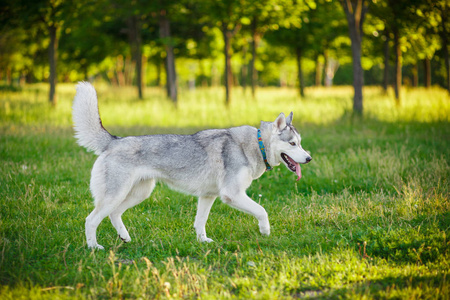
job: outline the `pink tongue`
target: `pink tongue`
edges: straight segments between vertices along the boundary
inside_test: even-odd
[[[295,162],[296,169],[296,173],[298,177],[296,181],[299,181],[301,178],[302,177],[300,165],[299,163]]]

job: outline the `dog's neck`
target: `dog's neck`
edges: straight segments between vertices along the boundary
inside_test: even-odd
[[[272,170],[272,168],[268,162],[266,153],[266,149],[264,143],[262,139],[261,130],[259,129],[258,128],[257,133],[259,148],[261,153],[266,167],[266,171],[268,171]]]

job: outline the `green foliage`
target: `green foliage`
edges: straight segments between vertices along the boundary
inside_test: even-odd
[[[144,1],[104,0],[94,1],[80,0],[75,3],[57,0],[20,1],[4,0],[0,17],[0,79],[8,84],[16,82],[46,82],[49,76],[48,67],[49,26],[56,25],[58,41],[58,82],[73,82],[95,77],[105,79],[112,84],[131,85],[135,81],[134,74],[135,61],[130,40],[129,18],[137,18],[139,25],[136,32],[140,35],[144,66],[144,85],[162,85],[161,76],[153,65],[163,68],[165,53],[163,45],[167,43],[173,45],[176,59],[180,85],[191,84],[196,80],[197,85],[220,85],[223,66],[223,35],[216,33],[225,22],[229,31],[241,28],[233,42],[233,72],[235,84],[249,82],[250,73],[241,74],[253,57],[249,47],[253,31],[263,48],[255,54],[259,85],[295,85],[295,79],[286,81],[283,77],[295,77],[294,51],[286,52],[285,48],[301,47],[303,59],[310,64],[319,63],[317,71],[323,73],[322,60],[332,59],[344,67],[337,73],[335,82],[339,84],[352,84],[351,68],[345,66],[351,64],[351,52],[345,16],[337,1],[320,0],[294,1],[290,0],[230,1],[194,0],[153,2]],[[402,37],[400,41],[405,65],[416,65],[418,61],[426,58],[433,60],[433,83],[445,85],[445,48],[444,41],[450,29],[444,17],[448,4],[444,0],[434,1],[429,0],[397,1],[372,1],[364,27],[363,51],[362,64],[366,72],[373,73],[384,67],[382,47],[386,36],[383,30],[398,27]],[[171,24],[171,38],[160,39],[158,20],[161,12],[166,12]],[[315,83],[314,72],[305,70],[305,83],[309,86]],[[365,84],[380,84],[382,80],[375,76],[367,76]],[[284,69],[287,75],[273,73],[274,69]]]
[[[60,106],[51,110],[44,106],[46,94],[41,85],[34,85],[17,92],[3,91],[0,95],[0,292],[1,299],[109,298],[179,299],[192,298],[258,299],[291,298],[420,298],[443,299],[450,297],[448,281],[450,254],[449,148],[449,107],[446,92],[438,89],[406,91],[405,107],[391,107],[390,102],[375,89],[365,89],[367,103],[365,120],[355,119],[348,113],[351,103],[351,88],[310,89],[309,98],[299,101],[294,90],[262,89],[258,104],[244,97],[226,110],[216,90],[206,89],[182,94],[177,111],[155,90],[146,91],[152,101],[137,101],[126,88],[122,91],[99,85],[100,109],[106,127],[114,134],[193,133],[199,128],[249,124],[257,126],[260,119],[272,120],[282,111],[294,110],[294,121],[302,134],[304,148],[310,150],[315,160],[303,167],[303,177],[299,183],[283,165],[257,179],[246,192],[267,209],[273,230],[270,237],[260,237],[256,220],[217,201],[212,209],[207,230],[215,242],[201,245],[195,239],[193,225],[197,199],[170,190],[159,184],[150,198],[123,215],[133,241],[124,245],[107,219],[98,228],[99,241],[108,248],[104,251],[87,250],[84,234],[84,219],[93,208],[88,183],[95,156],[76,145],[70,125],[70,105],[74,92],[72,85],[60,89],[58,94]]]

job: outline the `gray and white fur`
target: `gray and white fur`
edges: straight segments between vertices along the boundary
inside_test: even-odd
[[[194,224],[198,241],[203,242],[212,242],[206,235],[205,227],[211,207],[217,197],[230,206],[254,216],[259,222],[260,232],[264,235],[270,235],[270,226],[267,213],[264,208],[247,196],[246,190],[254,179],[258,178],[265,172],[266,168],[258,142],[256,128],[249,126],[243,126],[225,129],[214,129],[201,131],[192,135],[156,135],[117,137],[110,134],[102,125],[98,110],[97,96],[94,88],[90,83],[82,82],[77,85],[77,90],[73,105],[73,118],[75,133],[78,144],[99,155],[91,172],[90,188],[94,199],[95,208],[86,219],[85,230],[88,247],[103,249],[97,242],[96,231],[101,221],[108,216],[123,241],[130,242],[131,238],[121,218],[124,212],[149,197],[157,181],[163,182],[173,189],[198,197],[198,206]],[[292,126],[292,113],[286,118],[282,112],[274,122],[261,122],[260,128],[268,162],[272,167],[283,163],[301,178],[300,164],[308,163],[312,158],[300,145],[301,139],[297,130]]]

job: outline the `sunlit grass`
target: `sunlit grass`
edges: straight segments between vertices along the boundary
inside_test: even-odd
[[[167,99],[162,88],[146,88],[144,100],[137,100],[135,87],[115,87],[99,84],[95,86],[98,92],[100,110],[104,125],[168,127],[226,127],[244,124],[258,125],[260,120],[272,120],[282,111],[286,113],[294,111],[296,123],[328,124],[349,115],[352,109],[352,87],[312,88],[306,89],[307,96],[301,100],[296,89],[284,88],[258,88],[256,99],[252,99],[249,89],[245,92],[240,88],[233,89],[232,101],[228,108],[224,105],[224,88],[198,88],[194,90],[181,90],[177,108]],[[21,92],[12,92],[2,91],[0,95],[0,125],[17,124],[64,126],[71,126],[71,105],[75,92],[74,84],[59,84],[57,93],[58,103],[57,107],[50,106],[47,101],[47,86],[40,84],[25,87]],[[390,122],[406,122],[410,121],[427,122],[450,121],[450,101],[447,92],[440,88],[404,90],[400,107],[396,105],[391,94],[383,96],[379,87],[367,87],[364,91],[365,98],[364,103],[365,115],[378,120]]]
[[[437,87],[427,88],[403,89],[399,107],[394,100],[393,91],[389,91],[388,95],[381,95],[378,93],[366,93],[366,97],[365,102],[367,115],[375,118],[381,121],[394,122],[408,122],[412,121],[423,122],[434,122],[443,121],[448,122],[450,119],[450,97],[447,91]]]

